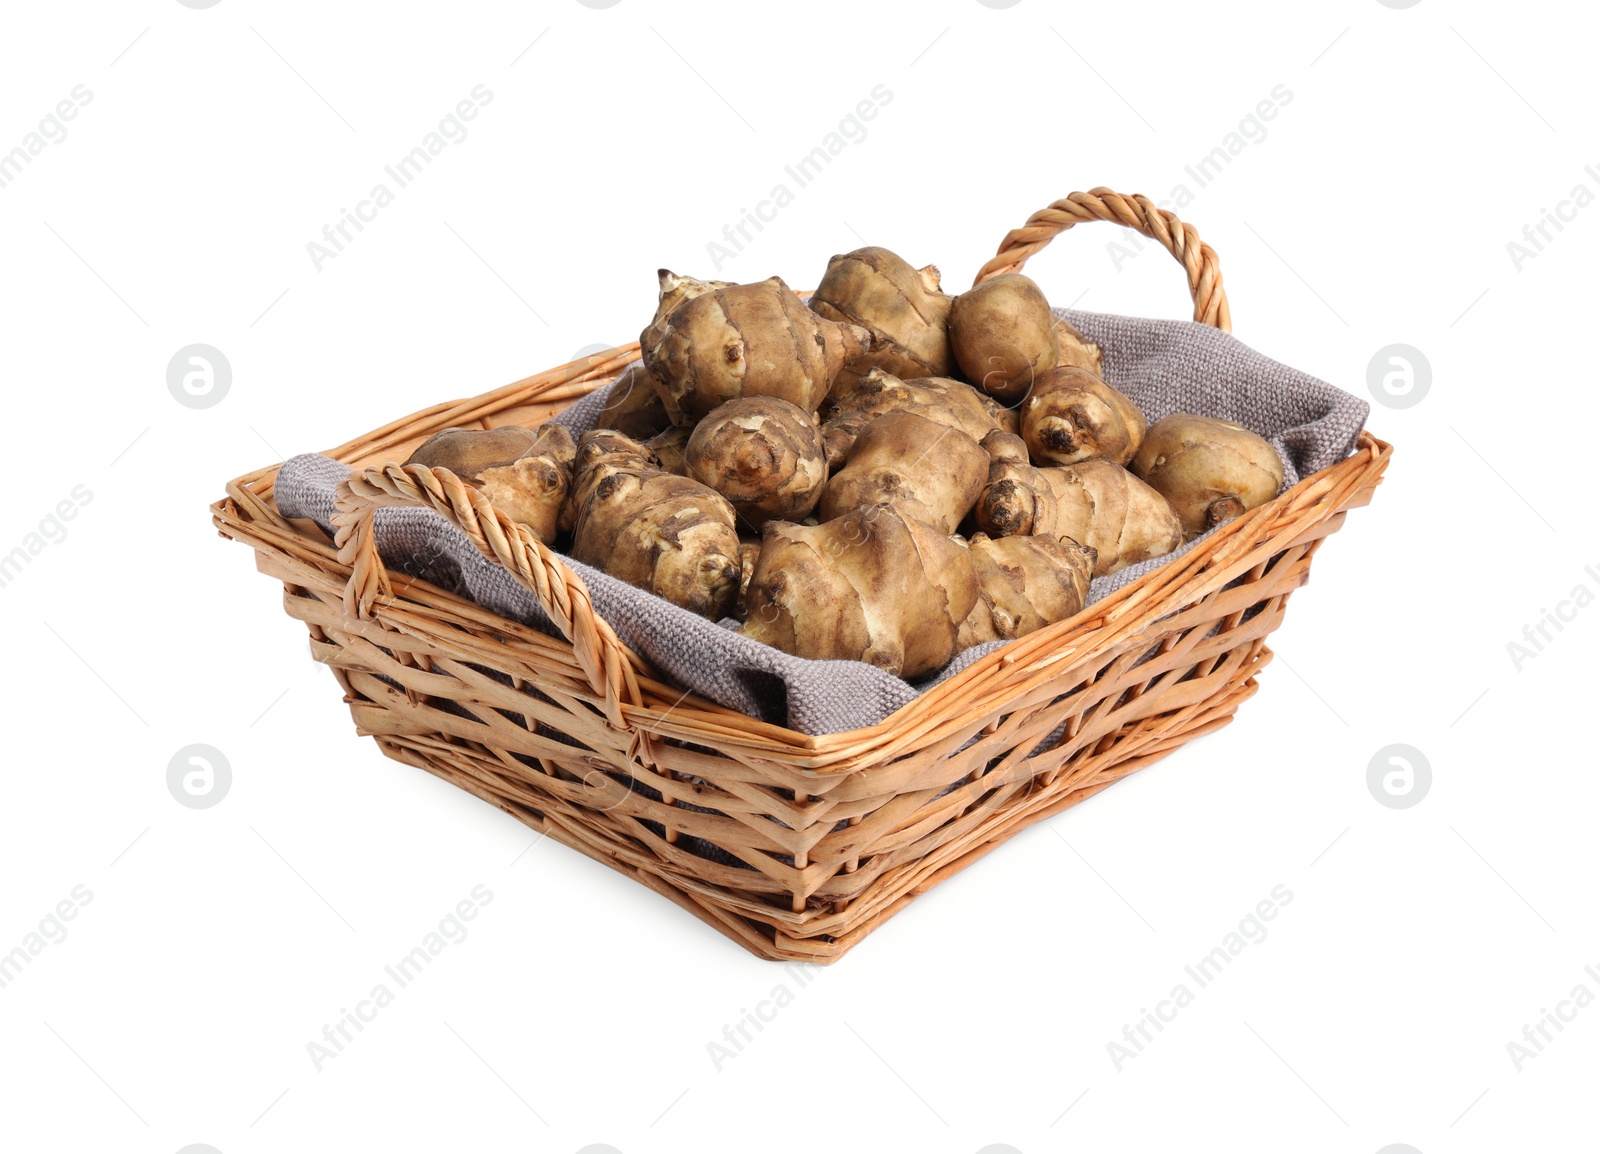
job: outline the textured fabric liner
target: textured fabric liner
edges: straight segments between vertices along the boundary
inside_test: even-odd
[[[1330,385],[1265,357],[1233,337],[1207,325],[1055,310],[1103,348],[1105,378],[1137,403],[1151,423],[1173,412],[1193,412],[1235,421],[1267,437],[1285,463],[1285,488],[1349,455],[1367,418],[1368,404]],[[648,659],[671,681],[750,716],[817,736],[872,725],[1005,642],[984,643],[960,654],[936,677],[913,684],[862,662],[796,658],[733,633],[736,622],[713,623],[567,558],[591,591],[594,606],[624,642]],[[392,507],[376,512],[376,542],[387,565],[452,590],[499,614],[553,634],[555,630],[534,597],[503,568],[483,557],[465,534],[432,510]],[[283,516],[310,518],[331,534],[335,488],[350,470],[330,458],[307,453],[284,462],[276,481],[276,502]],[[1091,603],[1187,551],[1193,542],[1162,558],[1140,563],[1091,584]],[[598,389],[555,418],[578,434],[593,426],[606,392]]]

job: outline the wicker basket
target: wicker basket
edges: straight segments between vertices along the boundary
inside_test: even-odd
[[[1364,432],[1354,454],[1219,530],[1200,546],[1059,624],[1002,647],[873,727],[816,738],[751,719],[668,685],[595,614],[584,582],[554,554],[447,472],[397,466],[422,439],[447,426],[533,424],[610,380],[639,355],[635,342],[465,400],[433,406],[329,451],[357,471],[340,491],[337,543],[309,523],[287,521],[272,504],[276,465],[234,480],[211,513],[219,531],[256,549],[258,569],[283,582],[285,611],[309,627],[313,657],[333,668],[360,733],[374,738],[386,755],[443,777],[552,837],[641,881],[763,958],[831,962],[912,900],[1034,822],[1059,812],[1230,720],[1272,654],[1265,644],[1322,541],[1373,494],[1392,450]],[[429,583],[385,572],[372,539],[372,511],[392,504],[434,507],[534,592],[566,640],[503,618]],[[1186,268],[1197,320],[1228,330],[1229,315],[1215,254],[1189,226],[1145,198],[1098,189],[1057,202],[1009,234],[977,280],[1016,270],[1058,233],[1086,220],[1119,222],[1161,242]]]

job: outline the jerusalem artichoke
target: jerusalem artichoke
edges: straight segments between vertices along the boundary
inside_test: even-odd
[[[931,265],[918,270],[889,250],[870,246],[830,258],[827,270],[808,304],[812,311],[830,320],[858,325],[870,331],[872,341],[866,354],[848,364],[835,380],[834,389],[848,388],[859,375],[874,367],[900,377],[947,376],[954,370],[947,329],[952,298],[941,292],[939,270]]]
[[[573,558],[715,621],[728,615],[734,605],[742,575],[733,508],[717,493],[691,478],[677,476],[659,468],[643,445],[609,429],[585,432],[578,445],[576,473],[566,513],[574,531]]]
[[[960,543],[895,504],[863,507],[814,527],[770,521],[746,596],[748,611],[742,634],[797,656],[818,659],[866,661],[901,677],[916,678],[939,670],[953,657],[959,632],[979,598],[972,561]]]
[[[1146,421],[1140,409],[1128,398],[1085,368],[1058,367],[1041,376],[1022,408],[1022,435],[1036,464],[1068,465],[1094,457],[1104,457],[1124,466],[1132,460],[1146,433]]]
[[[671,427],[670,417],[642,360],[630,364],[611,385],[605,402],[595,422],[595,427],[612,429],[638,440],[644,440]]]
[[[990,462],[984,450],[969,435],[909,410],[894,410],[870,422],[858,436],[845,465],[827,482],[818,511],[824,523],[859,508],[893,500],[906,506],[911,513],[952,534],[973,505],[983,487]]]
[[[692,424],[725,401],[743,396],[776,396],[814,413],[843,365],[866,354],[872,335],[860,326],[836,323],[810,311],[778,276],[760,282],[707,292],[682,304],[667,317],[659,341],[642,352],[671,418],[677,424]]]
[[[1074,465],[1036,468],[1017,458],[1021,443],[998,434],[985,442],[992,459],[986,486],[976,502],[975,519],[980,529],[992,536],[1042,534],[1067,537],[1097,552],[1093,576],[1106,576],[1132,564],[1170,552],[1184,539],[1177,515],[1162,496],[1116,463],[1098,457]]]
[[[815,415],[779,398],[757,396],[727,401],[699,422],[687,442],[685,456],[689,474],[728,498],[744,528],[757,531],[770,519],[799,521],[812,511],[828,478],[821,431]]]
[[[904,409],[963,432],[979,441],[989,432],[1003,425],[1012,414],[992,398],[963,382],[944,377],[926,377],[903,381],[882,369],[870,369],[845,390],[835,389],[823,406],[823,437],[830,468],[841,468],[862,428],[887,412]]]
[[[1096,553],[1069,538],[1037,534],[993,539],[980,532],[970,538],[968,546],[979,587],[979,599],[961,629],[957,644],[958,651],[981,642],[1014,639],[1075,615],[1084,607]]]
[[[1086,369],[1103,379],[1102,362],[1102,350],[1097,343],[1088,339],[1075,326],[1064,320],[1058,318],[1053,321],[1058,350],[1056,366],[1073,366]]]
[[[576,444],[569,430],[552,422],[533,430],[518,426],[504,426],[493,429],[448,428],[432,436],[415,450],[406,463],[447,469],[475,488],[512,519],[525,524],[542,543],[549,544],[556,538],[559,514],[571,484]]]
[[[954,299],[949,318],[949,332],[952,351],[963,373],[984,391],[1005,401],[1017,401],[1027,394],[1036,379],[1055,366],[1058,353],[1055,319],[1040,288],[1028,277],[1013,272],[980,283]]]
[[[1191,414],[1172,414],[1152,425],[1133,463],[1134,470],[1167,499],[1180,517],[1186,537],[1192,537],[1269,501],[1276,495],[1284,479],[1283,464],[1273,446],[1251,431],[1233,422]]]

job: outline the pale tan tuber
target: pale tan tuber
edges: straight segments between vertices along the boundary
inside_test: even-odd
[[[576,446],[570,430],[552,422],[534,430],[512,425],[488,430],[456,428],[443,429],[419,446],[406,463],[446,469],[473,486],[506,515],[523,524],[544,544],[550,544],[556,537],[560,512],[570,489]]]
[[[957,644],[958,651],[979,643],[1017,638],[1078,614],[1084,606],[1096,557],[1095,551],[1065,537],[1034,535],[991,538],[979,532],[967,542],[979,587],[979,599],[961,629]]]
[[[685,450],[693,430],[682,426],[673,426],[644,441],[644,445],[667,472],[686,477],[691,475],[685,455]]]
[[[989,456],[968,434],[908,410],[894,410],[870,422],[857,438],[846,463],[827,483],[818,511],[824,523],[859,508],[892,501],[952,534],[976,501],[990,466]]]
[[[649,373],[642,361],[636,361],[625,369],[613,383],[594,427],[612,429],[638,440],[645,440],[671,427],[671,421]]]
[[[1184,537],[1179,519],[1163,497],[1121,466],[1099,457],[1070,466],[1033,467],[1017,455],[1020,443],[997,436],[987,441],[992,461],[986,485],[973,513],[979,528],[994,537],[1036,534],[1065,536],[1097,552],[1093,576],[1102,577],[1138,562],[1163,555],[1178,547]]]
[[[769,397],[746,397],[724,403],[699,422],[687,442],[685,454],[689,474],[727,498],[745,529],[758,531],[770,520],[800,521],[815,508],[828,477],[821,429],[814,414],[779,398]]]
[[[954,366],[947,329],[952,298],[941,291],[939,270],[931,265],[918,270],[888,249],[871,246],[831,258],[826,271],[808,306],[819,315],[833,321],[858,325],[871,332],[871,344],[864,355],[848,364],[835,380],[834,389],[848,388],[859,375],[875,367],[902,378],[949,376]]]
[[[1005,274],[981,283],[955,298],[950,314],[949,331],[952,352],[964,375],[982,390],[1005,401],[1017,401],[1027,394],[1037,378],[1055,366],[1058,354],[1055,319],[1040,288],[1025,275]]]
[[[963,432],[979,441],[996,427],[1004,427],[1013,414],[993,399],[965,382],[943,377],[926,377],[904,381],[881,369],[871,369],[844,390],[836,390],[825,403],[823,411],[823,437],[830,469],[842,467],[860,431],[874,420],[891,411],[904,409]]]
[[[958,635],[978,599],[977,581],[968,551],[956,540],[895,504],[863,508],[817,526],[769,522],[746,597],[748,614],[741,633],[784,651],[805,658],[865,661],[902,677],[917,678],[941,669],[955,653]]]
[[[574,536],[572,558],[714,621],[730,614],[736,603],[741,574],[739,542],[732,507],[719,495],[699,482],[661,470],[644,446],[611,430],[590,430],[579,441],[575,477],[567,509]]]
[[[757,283],[713,290],[681,304],[666,319],[660,340],[642,352],[672,419],[676,424],[693,424],[723,402],[743,396],[776,396],[810,412],[816,411],[842,367],[866,353],[872,336],[864,327],[835,323],[810,311],[779,277]]]
[[[1273,446],[1256,434],[1233,422],[1191,414],[1173,414],[1153,424],[1132,464],[1135,471],[1173,506],[1181,520],[1185,534],[1191,538],[1272,500],[1284,480],[1283,464]]]
[[[754,572],[755,566],[760,554],[761,544],[759,539],[749,539],[741,538],[739,547],[741,571],[739,588],[736,600],[735,615],[742,622],[747,616],[747,600],[748,588]]]
[[[1085,368],[1058,367],[1043,375],[1022,407],[1021,433],[1036,464],[1068,465],[1095,457],[1104,457],[1125,466],[1132,460],[1146,433],[1146,421],[1140,409],[1130,399]]]
[[[1057,367],[1070,366],[1086,369],[1103,379],[1102,360],[1102,350],[1096,342],[1090,340],[1068,321],[1057,318],[1053,323],[1058,349],[1056,363]]]
[[[672,423],[658,385],[642,358],[628,366],[613,385],[605,405],[594,427],[615,429],[641,442],[667,430]],[[660,269],[658,273],[659,286],[657,307],[651,323],[640,334],[641,353],[657,344],[664,333],[668,316],[680,305],[695,297],[719,288],[732,287],[732,282],[701,280]]]

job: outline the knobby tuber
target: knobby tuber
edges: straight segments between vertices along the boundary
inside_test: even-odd
[[[764,532],[761,550],[748,589],[744,635],[803,658],[863,660],[899,676],[917,678],[942,668],[955,653],[959,632],[978,599],[977,579],[967,549],[940,529],[915,517],[904,507],[877,504],[812,527],[772,521]]]
[[[576,446],[571,433],[563,426],[549,422],[536,430],[511,425],[492,429],[449,428],[439,432],[420,445],[406,463],[446,469],[473,486],[506,515],[523,524],[544,544],[550,544],[556,537],[560,512],[570,489]]]
[[[1146,420],[1137,405],[1086,368],[1058,367],[1041,376],[1022,408],[1021,431],[1034,461],[1039,464],[1067,465],[1102,456],[1125,466],[1132,460],[1146,433]]]
[[[595,427],[615,430],[637,440],[645,440],[671,427],[670,417],[642,360],[629,365],[611,386],[604,404],[595,422]]]
[[[1096,553],[1069,538],[1041,534],[992,538],[980,532],[969,539],[968,546],[979,587],[979,599],[963,626],[958,641],[958,651],[982,642],[1013,639],[1074,616],[1084,607]]]
[[[741,577],[739,540],[732,508],[718,493],[692,479],[661,470],[644,446],[611,430],[592,430],[581,437],[568,512],[574,535],[572,557],[714,621],[728,615],[735,605]]]
[[[844,390],[835,390],[824,405],[823,439],[830,469],[841,468],[861,430],[879,417],[893,410],[906,410],[961,431],[979,442],[994,428],[1005,427],[1014,414],[992,398],[964,382],[944,377],[928,377],[904,381],[881,369],[871,369]]]
[[[743,396],[776,396],[814,413],[843,365],[864,355],[872,338],[865,328],[831,321],[809,310],[778,276],[760,282],[713,290],[688,300],[667,316],[660,339],[642,352],[671,418],[678,424],[693,424],[723,402]]]
[[[871,344],[864,355],[848,364],[835,380],[834,390],[851,386],[857,376],[874,367],[903,378],[948,376],[954,370],[947,328],[952,298],[941,291],[939,270],[931,265],[918,270],[888,249],[871,246],[830,258],[827,270],[809,302],[810,309],[829,320],[861,326],[871,332]]]
[[[1256,434],[1233,422],[1191,414],[1173,414],[1153,424],[1132,464],[1135,471],[1169,502],[1180,518],[1186,535],[1190,538],[1271,500],[1284,482],[1283,463],[1272,446]]]
[[[1025,447],[1019,439],[997,434],[985,441],[992,460],[985,488],[978,499],[974,515],[979,528],[994,537],[1036,534],[1065,536],[1096,551],[1095,578],[1108,575],[1137,562],[1164,555],[1177,547],[1184,535],[1177,515],[1160,494],[1116,463],[1098,457],[1069,466],[1034,467],[1026,462]]]
[[[644,445],[666,471],[681,476],[691,476],[685,454],[685,450],[693,430],[682,426],[673,426],[643,441]]]
[[[909,410],[894,410],[872,421],[859,433],[845,465],[827,482],[818,511],[824,523],[855,509],[892,501],[900,504],[914,515],[952,534],[976,501],[990,466],[988,454],[969,435]]]
[[[1036,379],[1055,366],[1058,353],[1058,341],[1054,328],[1056,321],[1042,292],[1032,280],[1021,274],[1004,274],[975,286],[954,299],[949,318],[950,343],[955,358],[965,376],[986,392],[1005,401],[1017,401],[1027,394]]]
[[[769,397],[746,397],[724,403],[699,422],[688,440],[685,453],[689,474],[727,498],[745,529],[757,531],[769,520],[801,521],[816,506],[828,477],[821,430],[815,415],[779,398]]]
[[[1103,379],[1102,362],[1102,350],[1096,342],[1090,340],[1069,322],[1058,318],[1053,322],[1057,344],[1057,366],[1073,366],[1086,369]]]

